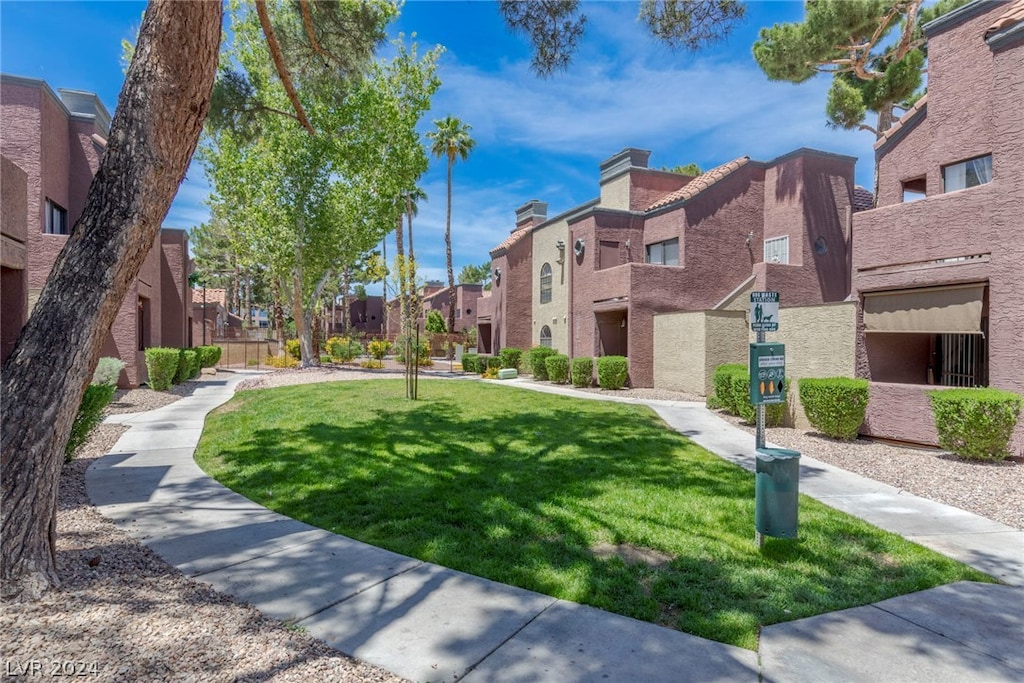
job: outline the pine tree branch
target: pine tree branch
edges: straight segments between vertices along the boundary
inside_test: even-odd
[[[272,56],[277,72],[288,97],[296,113],[296,118],[311,135],[315,135],[316,131],[310,123],[293,84],[283,59],[282,51],[275,32],[271,23],[265,0],[256,0],[256,6],[258,18]]]
[[[304,27],[306,34],[315,53],[323,57],[326,62],[333,57],[330,53],[323,49],[316,37],[310,9],[309,0],[300,0],[299,4]]]

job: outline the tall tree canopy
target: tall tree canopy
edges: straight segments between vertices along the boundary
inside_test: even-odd
[[[568,67],[577,48],[584,35],[587,19],[578,0],[499,0],[500,9],[509,28],[514,32],[524,35],[533,46],[532,68],[542,78]],[[745,13],[745,6],[736,0],[641,0],[638,19],[654,37],[675,49],[697,50],[726,36]]]
[[[486,290],[490,288],[491,270],[491,262],[489,261],[479,265],[474,265],[470,264],[463,266],[458,276],[458,282],[461,284],[479,284],[484,285]]]
[[[944,0],[928,8],[921,8],[922,0],[807,0],[805,21],[773,25],[762,30],[753,50],[756,61],[770,79],[801,83],[820,73],[832,75],[832,84],[827,97],[826,114],[830,124],[838,128],[867,130],[879,137],[890,128],[896,118],[895,109],[908,107],[919,97],[926,57],[921,25],[967,2],[967,0]],[[869,111],[878,117],[874,124],[865,122]]]
[[[451,237],[452,197],[452,179],[454,163],[458,160],[466,160],[477,144],[470,134],[471,126],[452,116],[434,121],[435,130],[428,132],[427,137],[431,143],[430,152],[437,158],[447,160],[447,203],[445,241],[446,247],[446,261],[449,291],[448,330],[454,329],[456,296]]]
[[[233,17],[235,45],[232,55],[242,70],[231,74],[224,90],[232,94],[247,119],[234,118],[231,109],[211,130],[210,141],[203,149],[203,160],[217,193],[216,204],[231,215],[240,252],[262,260],[276,277],[290,284],[292,311],[300,341],[303,367],[320,363],[313,341],[313,320],[322,305],[329,283],[353,267],[395,224],[396,207],[391,197],[402,192],[426,167],[425,155],[414,127],[429,105],[431,95],[439,84],[434,72],[439,49],[419,58],[415,50],[396,42],[397,57],[386,63],[337,58],[350,71],[340,72],[335,79],[314,78],[295,93],[303,113],[302,118],[283,113],[293,97],[273,67],[262,14],[240,9]],[[395,4],[378,2],[377,27],[364,33],[368,40],[376,40],[395,13]],[[277,8],[269,16],[276,35],[287,36],[289,24],[301,21]],[[371,3],[356,3],[351,6],[362,22]],[[366,45],[350,43],[346,48],[366,55]],[[301,81],[301,68],[294,79]]]

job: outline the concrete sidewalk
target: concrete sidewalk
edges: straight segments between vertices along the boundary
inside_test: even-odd
[[[1021,588],[1023,533],[973,515],[912,496],[803,457],[801,490],[885,528],[906,534],[1019,587],[961,583],[871,605],[763,629],[759,665],[756,653],[475,577],[376,548],[278,515],[228,490],[201,472],[192,458],[207,413],[231,397],[236,383],[253,373],[239,373],[226,380],[202,383],[193,395],[158,410],[108,419],[132,426],[111,452],[87,471],[88,494],[100,511],[183,571],[278,618],[292,620],[337,649],[414,680],[518,681],[677,680],[915,680],[1024,680],[1024,664],[1017,645],[1024,630],[1024,592]],[[752,468],[751,437],[697,404],[647,401],[671,425],[716,454]],[[519,381],[510,383],[525,388],[577,395],[571,390]]]

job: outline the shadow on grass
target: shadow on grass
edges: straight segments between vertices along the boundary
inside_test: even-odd
[[[770,543],[762,553],[753,545],[753,475],[713,456],[666,427],[654,413],[644,407],[589,401],[462,382],[421,382],[421,401],[405,401],[400,380],[309,385],[246,393],[244,406],[212,414],[196,457],[203,467],[227,486],[289,517],[393,551],[484,577],[754,649],[759,626],[861,604],[979,574],[808,499],[801,499],[801,541]],[[674,559],[657,567],[596,555],[592,548],[599,543],[626,544],[667,554]]]

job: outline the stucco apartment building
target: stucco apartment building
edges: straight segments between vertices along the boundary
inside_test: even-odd
[[[480,348],[493,353],[506,345],[524,348],[545,344],[571,356],[626,355],[630,360],[630,380],[634,387],[654,387],[654,318],[661,313],[725,309],[741,312],[748,306],[744,294],[755,289],[775,289],[791,307],[844,300],[850,292],[849,243],[855,192],[853,181],[855,158],[803,148],[765,163],[742,157],[695,177],[648,168],[650,152],[629,147],[600,164],[600,197],[548,220],[545,203],[533,201],[518,209],[515,230],[492,252],[492,295],[480,301]]]
[[[43,81],[4,74],[0,78],[0,154],[2,161],[3,210],[2,215],[2,280],[0,284],[2,356],[6,359],[32,309],[69,234],[83,210],[88,189],[104,151],[110,124],[109,112],[95,94],[72,90],[54,91]],[[119,383],[131,388],[147,380],[143,349],[152,346],[191,346],[191,299],[189,285],[188,235],[184,230],[164,230],[151,250],[125,298],[100,354],[119,357],[127,364]]]
[[[482,284],[457,284],[455,288],[455,334],[478,327],[478,302],[484,293]],[[431,311],[439,312],[447,325],[450,299],[450,288],[439,281],[427,281],[422,290],[422,314],[418,319],[418,327],[421,334],[425,331],[426,316]],[[387,301],[388,312],[387,321],[388,338],[393,340],[401,335],[401,319],[398,298]]]
[[[928,94],[876,144],[879,180],[878,208],[857,215],[854,221],[853,290],[859,301],[857,373],[871,380],[871,398],[863,431],[870,435],[933,444],[938,440],[926,394],[941,386],[992,386],[1024,394],[1024,0],[1011,3],[983,1],[971,3],[925,26],[929,55]],[[1024,451],[1024,425],[1019,423],[1014,439],[1015,451]]]

